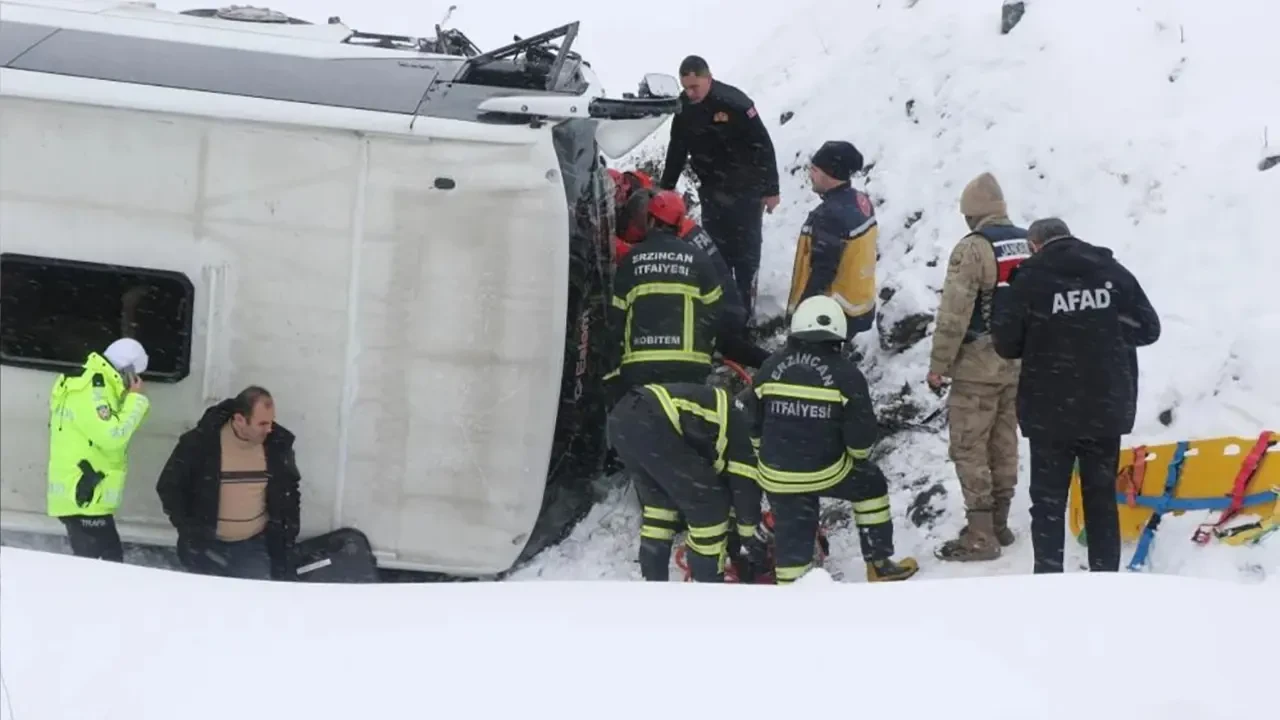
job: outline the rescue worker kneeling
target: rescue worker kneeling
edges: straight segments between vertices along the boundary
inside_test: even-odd
[[[614,277],[614,295],[609,313],[610,325],[617,335],[613,349],[612,371],[605,376],[611,398],[621,397],[630,388],[651,383],[676,382],[704,383],[712,368],[712,353],[722,320],[723,291],[714,265],[704,252],[676,236],[676,224],[683,213],[683,200],[674,192],[656,194],[647,204],[647,232],[641,243],[628,253]]]
[[[725,389],[692,383],[649,384],[630,391],[611,412],[608,422],[608,440],[631,471],[643,512],[639,557],[642,575],[646,581],[668,581],[674,535],[687,523],[688,568],[694,582],[722,582],[730,532],[748,548],[756,534],[760,518],[761,495],[748,428],[749,419],[733,403]],[[731,529],[731,512],[736,521]]]
[[[869,458],[878,430],[866,380],[855,364],[841,353],[846,337],[846,315],[836,300],[822,294],[802,301],[792,317],[788,343],[765,362],[753,379],[753,393],[740,394],[752,419],[751,441],[759,448],[759,483],[767,494],[774,520],[777,583],[793,583],[811,567],[819,517],[819,498],[826,497],[851,501],[869,582],[905,580],[918,572],[918,563],[911,558],[893,562],[893,530],[886,477]]]

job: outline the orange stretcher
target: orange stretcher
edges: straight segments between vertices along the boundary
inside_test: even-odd
[[[1177,443],[1122,448],[1116,478],[1116,491],[1122,539],[1127,542],[1136,541],[1158,508],[1176,516],[1191,511],[1210,511],[1214,528],[1239,515],[1270,517],[1277,513],[1277,490],[1280,486],[1280,434],[1265,431],[1256,438],[1224,437],[1189,441],[1171,494],[1167,497],[1170,463],[1174,459]],[[1073,473],[1069,499],[1068,520],[1071,533],[1078,538],[1082,537],[1084,519],[1078,470]],[[1205,533],[1197,533],[1197,542],[1207,541]]]

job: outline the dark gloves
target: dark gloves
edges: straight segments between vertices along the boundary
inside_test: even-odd
[[[767,530],[758,525],[755,534],[741,540],[741,546],[735,558],[734,563],[740,583],[754,583],[761,573],[767,571],[768,555],[768,549]]]
[[[93,499],[96,489],[103,479],[103,475],[96,471],[87,460],[81,460],[78,465],[82,475],[76,485],[75,494],[76,503],[81,507],[86,507],[90,505]]]

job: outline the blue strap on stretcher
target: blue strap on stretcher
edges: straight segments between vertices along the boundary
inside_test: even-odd
[[[1153,510],[1153,514],[1144,527],[1134,554],[1126,569],[1137,572],[1146,564],[1151,545],[1163,514],[1173,508],[1175,498],[1174,497],[1181,474],[1186,452],[1189,448],[1189,442],[1183,440],[1177,444],[1173,457],[1168,466],[1163,494],[1149,505]]]
[[[1224,511],[1230,506],[1231,498],[1223,495],[1223,497],[1195,498],[1170,498],[1163,506],[1165,512],[1181,512],[1201,510],[1212,511]],[[1270,490],[1243,496],[1241,507],[1250,507],[1271,502],[1277,499],[1277,492]],[[1135,496],[1134,506],[1151,509],[1155,509],[1161,506],[1163,498],[1148,496]],[[1128,499],[1125,493],[1117,493],[1117,505],[1128,505]]]

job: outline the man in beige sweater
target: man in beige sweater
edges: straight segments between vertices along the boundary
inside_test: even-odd
[[[156,485],[165,511],[178,532],[177,556],[183,567],[193,572],[253,579],[292,579],[291,555],[300,525],[300,476],[295,459],[293,434],[275,421],[275,402],[270,392],[253,385],[235,397],[208,408],[194,429],[181,436]]]
[[[950,456],[956,467],[965,501],[967,524],[957,538],[945,542],[935,553],[941,560],[978,561],[999,558],[1002,548],[1015,542],[1007,522],[1017,480],[1018,448],[1016,401],[1019,361],[1002,359],[994,350],[990,329],[992,306],[1007,289],[1009,277],[1015,267],[1030,255],[1025,231],[1010,222],[1001,187],[991,173],[983,173],[965,186],[959,206],[971,231],[957,244],[950,257],[934,331],[928,383],[937,391],[949,380]]]

